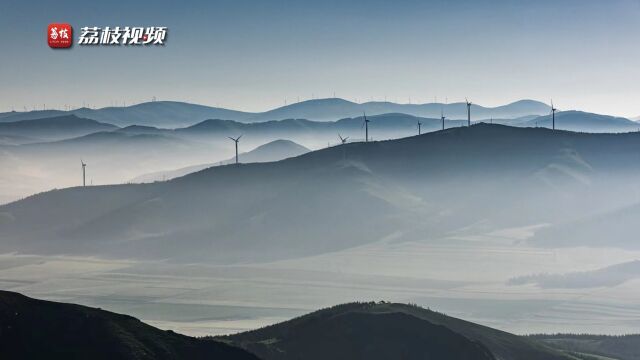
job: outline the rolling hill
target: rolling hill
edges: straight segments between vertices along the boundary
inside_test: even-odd
[[[556,335],[538,335],[523,337],[462,320],[413,305],[384,302],[363,302],[338,305],[259,329],[226,336],[195,338],[152,327],[133,317],[86,306],[33,299],[15,292],[0,291],[0,357],[10,359],[63,359],[243,359],[283,360],[296,359],[382,359],[521,360],[591,360],[601,356],[610,356],[623,360],[636,359],[638,336]]]
[[[581,111],[564,111],[556,113],[555,119],[556,129],[586,132],[623,132],[636,131],[640,128],[639,124],[629,119],[604,115],[583,112]],[[531,127],[538,126],[552,128],[552,119],[550,115],[546,115],[529,120],[521,125]]]
[[[527,360],[531,359],[568,360],[574,358],[529,339],[454,318],[415,306],[402,304],[381,302],[377,303],[351,303],[320,310],[294,319],[253,331],[217,338],[243,348],[266,360],[313,359],[476,359]]]
[[[402,230],[402,241],[437,238],[482,221],[485,227],[502,228],[544,223],[561,223],[594,216],[605,209],[622,207],[631,202],[627,193],[635,191],[640,172],[635,164],[640,150],[640,134],[583,134],[539,128],[516,128],[499,125],[479,124],[471,127],[456,128],[390,141],[355,143],[328,148],[277,162],[233,165],[214,167],[163,183],[75,188],[51,191],[0,207],[0,251],[51,254],[89,254],[96,256],[158,258],[180,261],[235,262],[272,260],[334,251],[381,240]]]
[[[213,135],[226,136],[235,136],[239,134],[273,140],[284,137],[293,137],[315,139],[321,138],[336,139],[339,133],[352,139],[364,138],[364,133],[362,129],[363,116],[351,118],[346,118],[335,121],[313,121],[302,119],[290,119],[252,123],[243,123],[225,120],[207,120],[190,127],[175,130],[175,133],[181,136],[190,136],[198,138],[209,137]],[[417,134],[417,123],[421,122],[423,132],[441,129],[441,121],[437,119],[422,118],[404,114],[390,113],[366,117],[372,122],[369,124],[370,136],[380,139],[386,139]],[[463,121],[446,120],[444,125],[448,128],[462,125]]]
[[[61,116],[69,114],[115,125],[122,127],[132,125],[146,125],[171,128],[188,126],[207,119],[216,118],[235,120],[244,120],[251,114],[238,111],[173,101],[157,101],[137,104],[125,107],[107,107],[98,109],[82,108],[68,111],[54,110],[49,110],[25,112],[16,112],[0,118],[0,122],[9,122]]]
[[[215,341],[200,340],[168,331],[164,331],[145,324],[133,317],[78,305],[36,300],[14,292],[0,291],[0,357],[4,359],[193,359],[257,360],[256,357],[240,349]]]
[[[254,163],[276,161],[301,155],[310,151],[309,149],[289,140],[285,140],[279,139],[260,146],[248,152],[239,154],[239,162],[244,163]],[[214,166],[219,165],[225,165],[235,163],[235,157],[216,163],[202,164],[185,167],[179,169],[166,171],[160,171],[142,175],[131,180],[131,182],[149,182],[167,180],[182,176]]]
[[[334,121],[341,118],[361,116],[365,112],[369,115],[376,115],[390,113],[401,113],[414,116],[433,118],[439,118],[442,110],[449,119],[467,119],[466,104],[461,102],[448,104],[437,103],[417,104],[401,104],[390,102],[368,102],[360,104],[337,98],[304,101],[254,115],[251,119],[260,121],[293,118],[300,118],[321,121]],[[492,108],[475,105],[471,108],[474,119],[505,118],[514,118],[529,115],[540,115],[548,113],[549,107],[545,104],[531,100],[522,100],[513,103]]]

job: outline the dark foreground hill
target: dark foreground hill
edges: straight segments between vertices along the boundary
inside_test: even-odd
[[[167,359],[256,360],[256,357],[242,350],[219,342],[196,339],[169,331],[164,331],[145,324],[132,317],[78,305],[37,300],[12,292],[0,291],[0,359],[9,359]]]
[[[451,317],[415,306],[395,303],[351,303],[325,309],[278,324],[253,331],[217,338],[246,349],[267,360],[318,359],[365,359],[369,360],[384,359],[469,359],[478,360],[491,359],[514,360],[567,360],[572,358],[535,341]]]

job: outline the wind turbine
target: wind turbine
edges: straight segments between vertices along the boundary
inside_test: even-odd
[[[81,158],[82,175],[83,183],[83,187],[87,186],[86,185],[86,165]]]
[[[419,120],[417,123],[418,131],[418,135],[421,135],[421,126],[422,124]]]
[[[368,142],[368,123],[371,121],[366,118],[366,114],[367,113],[363,112],[364,118],[363,124],[360,128],[365,127],[365,142]]]
[[[468,118],[468,126],[471,126],[470,107],[471,109],[472,102],[469,102],[467,98],[465,98],[467,108]]]
[[[238,158],[238,143],[242,135],[241,135],[236,138],[230,137],[228,137],[228,138],[235,142],[235,163],[237,164],[239,163]]]
[[[442,126],[442,130],[446,129],[445,128],[445,116],[443,114],[443,110],[441,110],[441,116]]]
[[[341,144],[343,144],[344,145],[347,141],[349,137],[344,137],[344,138],[339,134],[338,133],[339,140],[340,138]]]
[[[551,99],[551,103],[552,121],[552,129],[555,130],[555,112],[558,110],[554,107],[553,102]]]

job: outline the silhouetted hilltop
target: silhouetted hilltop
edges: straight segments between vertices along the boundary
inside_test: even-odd
[[[504,332],[454,318],[415,306],[395,303],[350,303],[321,310],[287,321],[260,329],[219,338],[246,349],[267,360],[314,359],[470,359],[478,360],[489,359],[516,360],[542,359],[549,360],[567,360],[571,358],[534,341]]]
[[[78,305],[36,300],[17,293],[0,291],[0,358],[5,359],[167,359],[219,359],[224,360],[258,358],[240,349],[215,341],[200,340],[168,331],[164,331],[145,324],[132,317]]]

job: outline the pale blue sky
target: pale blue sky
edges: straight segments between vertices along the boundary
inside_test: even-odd
[[[30,1],[4,0],[0,12],[0,111],[37,107],[91,104],[97,106],[145,101],[154,96],[162,100],[178,100],[251,111],[264,110],[309,97],[341,97],[354,101],[383,100],[411,102],[458,101],[468,97],[478,104],[497,105],[528,97],[547,102],[552,96],[560,109],[576,109],[625,116],[640,116],[640,45],[640,0],[476,1],[202,1],[196,2],[156,1],[131,4],[127,1]],[[125,48],[76,46],[70,50],[49,50],[44,36],[49,22],[70,22],[78,33],[81,26],[169,26],[169,37],[165,47]]]

